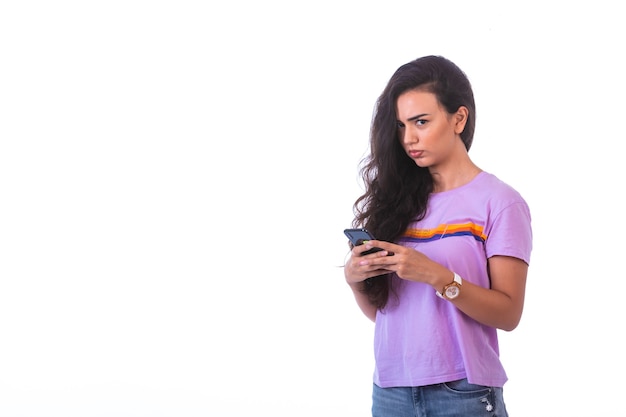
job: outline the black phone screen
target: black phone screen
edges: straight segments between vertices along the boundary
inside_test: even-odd
[[[372,234],[365,229],[345,229],[344,233],[350,241],[354,246],[358,246],[362,244],[367,241],[375,239]],[[362,255],[366,255],[383,250],[375,247],[367,251],[362,253]]]
[[[344,229],[344,233],[348,238],[353,245],[357,246],[362,244],[366,241],[376,239],[365,229]]]

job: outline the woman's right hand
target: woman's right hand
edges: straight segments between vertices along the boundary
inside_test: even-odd
[[[388,256],[389,252],[384,250],[364,255],[363,253],[376,247],[375,244],[376,241],[370,241],[362,245],[354,246],[351,251],[350,257],[344,265],[344,272],[347,284],[353,285],[365,281],[366,279],[386,274],[393,271],[382,269],[376,263],[366,262],[366,261]]]

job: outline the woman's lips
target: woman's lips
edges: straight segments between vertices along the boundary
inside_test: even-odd
[[[407,152],[411,158],[418,158],[422,156],[423,152],[424,151],[418,150],[412,150]]]

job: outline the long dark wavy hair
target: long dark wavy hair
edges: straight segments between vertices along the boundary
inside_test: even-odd
[[[425,216],[429,196],[433,190],[433,180],[429,170],[418,166],[405,152],[398,137],[396,107],[398,97],[407,91],[416,90],[431,92],[436,96],[439,102],[448,113],[453,114],[463,105],[468,109],[468,119],[461,137],[467,150],[471,148],[475,126],[476,112],[472,87],[466,75],[456,64],[441,56],[425,56],[405,64],[398,68],[377,100],[374,110],[370,132],[370,152],[361,162],[360,173],[363,179],[365,191],[354,203],[353,227],[366,227],[378,240],[396,241],[406,229],[411,221],[420,220]],[[366,280],[363,290],[368,296],[371,303],[381,310],[386,306],[391,290],[390,273]]]

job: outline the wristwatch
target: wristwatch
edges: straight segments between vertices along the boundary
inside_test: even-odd
[[[451,283],[446,285],[443,289],[442,293],[436,292],[439,297],[450,300],[457,298],[460,293],[461,288],[462,284],[462,279],[458,274],[454,273],[454,279]]]

